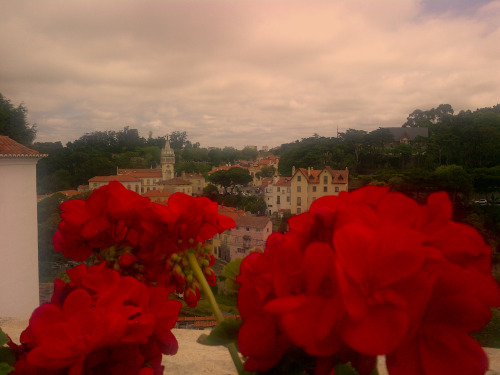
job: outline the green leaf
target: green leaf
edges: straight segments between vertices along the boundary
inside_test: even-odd
[[[225,285],[228,290],[237,291],[239,290],[239,284],[236,279],[240,272],[240,265],[243,259],[244,258],[237,258],[231,262],[226,265],[223,270],[222,275],[226,278]]]
[[[232,318],[227,318],[221,323],[212,330],[209,335],[203,334],[198,338],[197,342],[204,345],[215,346],[226,345],[232,343],[236,343],[239,329],[242,323],[242,320],[236,320]]]
[[[0,375],[6,375],[10,373],[10,372],[14,370],[14,367],[11,366],[5,363],[0,363]]]
[[[2,346],[6,344],[9,340],[7,335],[3,332],[1,328],[0,329],[0,346]]]
[[[359,375],[357,371],[354,369],[350,363],[340,363],[336,365],[334,373],[336,375]]]
[[[0,363],[6,363],[12,365],[16,362],[16,358],[13,351],[8,347],[0,347]]]

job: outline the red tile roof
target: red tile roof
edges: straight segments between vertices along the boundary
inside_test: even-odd
[[[235,219],[238,217],[243,216],[247,213],[246,212],[233,207],[221,206],[219,204],[218,209],[218,213],[221,215],[227,216],[233,219]]]
[[[127,175],[114,175],[110,176],[96,176],[88,180],[91,182],[107,182],[111,181],[126,182],[140,182],[141,180],[135,177]]]
[[[280,177],[274,185],[275,186],[290,186],[291,184],[291,177]]]
[[[69,197],[81,194],[82,193],[76,190],[66,190],[64,191],[58,191],[58,193],[60,193],[68,197]]]
[[[236,226],[249,227],[262,228],[266,227],[270,220],[268,217],[245,216],[244,216],[238,216],[235,220]]]
[[[24,157],[39,158],[47,156],[46,154],[41,154],[37,151],[20,144],[7,136],[0,135],[0,158]]]
[[[346,170],[334,170],[330,167],[328,166],[324,169],[327,169],[332,175],[333,176],[332,183],[343,183],[347,184],[348,182],[349,172],[346,168]]]
[[[308,179],[309,183],[319,183],[319,176],[322,171],[323,170],[309,170],[305,168],[299,168],[299,172],[300,170],[307,179]]]

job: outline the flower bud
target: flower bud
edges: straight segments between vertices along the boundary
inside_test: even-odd
[[[216,276],[214,272],[211,268],[207,267],[206,266],[203,270],[203,272],[206,278],[209,285],[216,285]]]
[[[184,294],[184,299],[188,306],[192,308],[196,307],[198,300],[196,292],[191,287],[190,289],[189,287],[185,289]]]

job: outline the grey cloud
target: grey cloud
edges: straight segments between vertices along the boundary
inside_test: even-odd
[[[151,129],[156,136],[176,130],[186,130],[193,142],[199,141],[203,146],[243,146],[250,143],[273,146],[317,133],[327,136],[335,135],[337,127],[371,130],[381,126],[400,126],[415,108],[427,109],[447,102],[457,110],[497,105],[500,74],[497,69],[500,52],[494,47],[500,35],[500,1],[484,1],[471,12],[468,5],[459,1],[454,5],[463,9],[462,13],[432,10],[428,4],[411,1],[396,2],[387,0],[340,2],[308,1],[244,1],[232,2],[210,1],[73,1],[16,2],[1,0],[0,33],[9,37],[0,39],[0,92],[16,103],[24,101],[30,112],[30,119],[38,124],[38,141],[72,141],[90,130],[122,129],[126,125],[137,127],[145,137]]]

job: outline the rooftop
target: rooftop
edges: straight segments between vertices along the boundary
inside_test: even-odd
[[[141,180],[133,176],[127,175],[114,175],[110,176],[96,176],[88,180],[91,182],[107,182],[111,181],[126,182],[140,182]]]
[[[237,226],[249,227],[260,228],[265,228],[266,226],[270,221],[271,220],[267,217],[245,216],[239,216],[235,218],[236,227]]]
[[[46,154],[41,154],[37,151],[29,148],[15,141],[7,136],[0,135],[0,158],[11,158],[15,157],[30,158],[39,158],[47,156]]]

